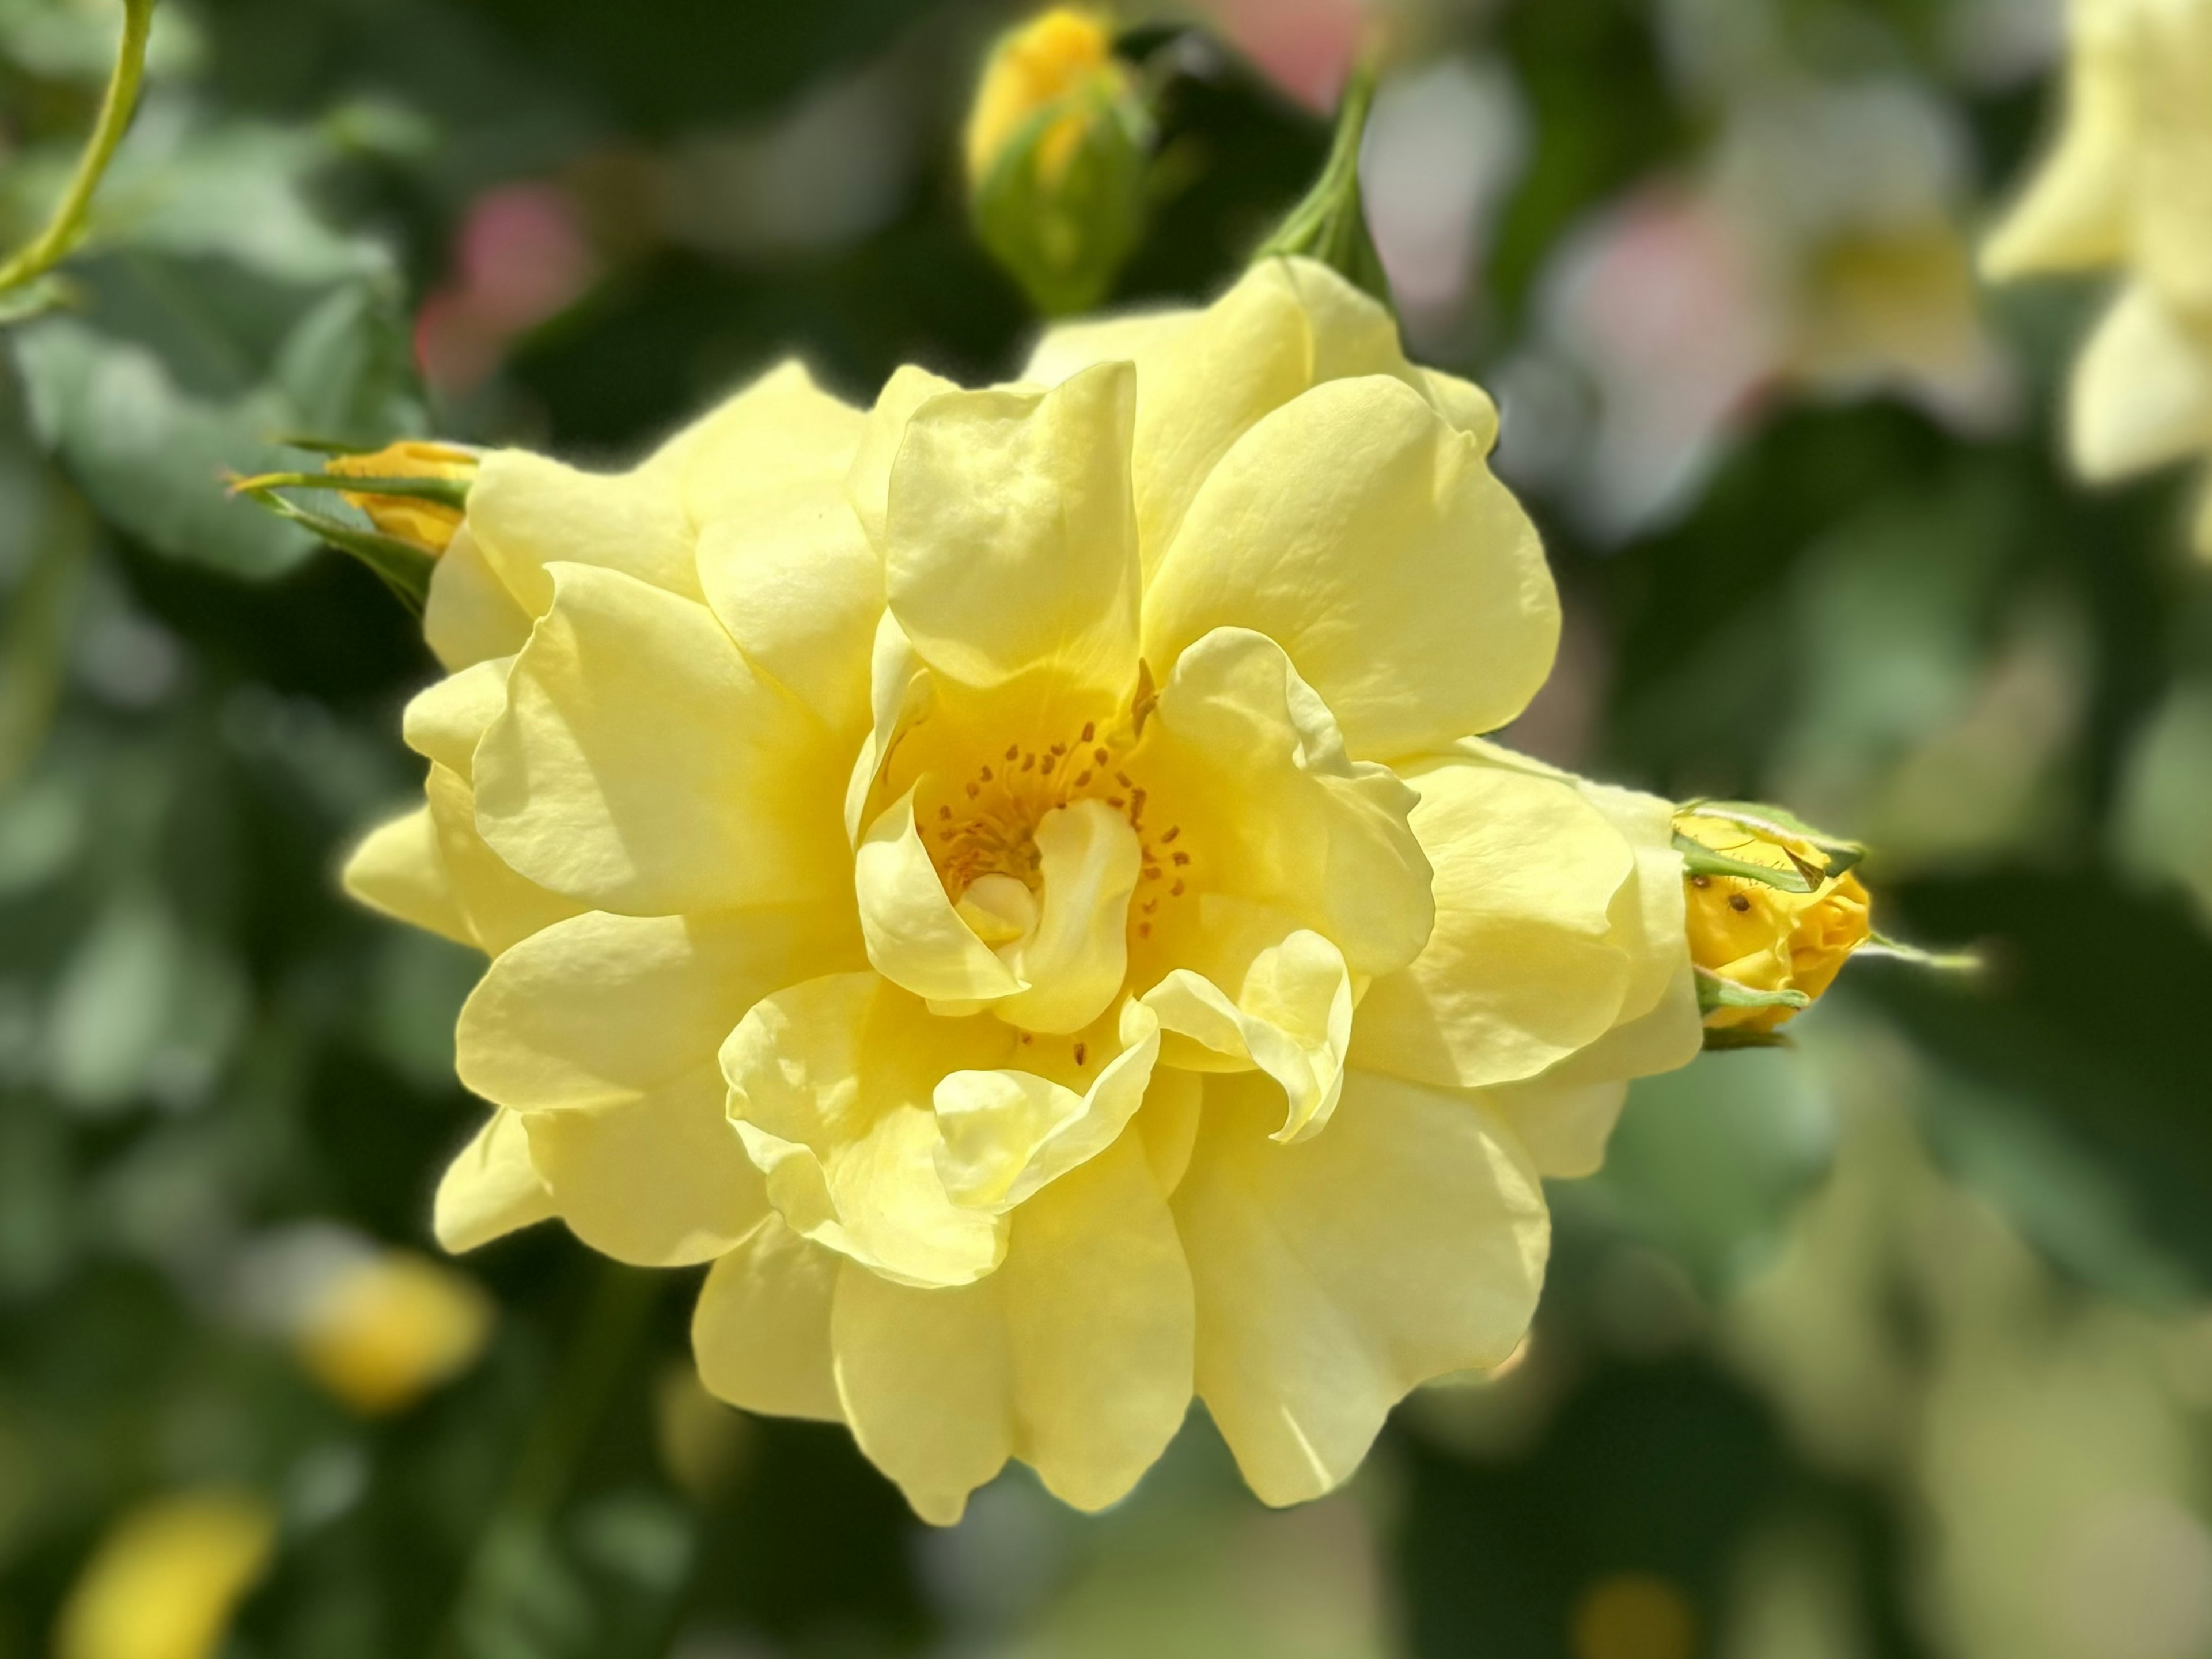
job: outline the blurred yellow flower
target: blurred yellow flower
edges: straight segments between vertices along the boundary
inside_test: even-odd
[[[1002,37],[987,60],[969,119],[964,148],[975,224],[984,246],[1017,277],[1038,308],[1054,316],[1097,304],[1138,240],[1146,205],[1146,167],[1152,137],[1152,119],[1130,73],[1115,56],[1109,22],[1099,14],[1062,8],[1047,11]]]
[[[325,471],[339,476],[385,478],[467,479],[474,474],[477,459],[465,450],[429,441],[404,440],[372,453],[330,456]],[[437,556],[445,551],[464,518],[460,510],[440,502],[399,496],[342,492],[344,501],[369,517],[376,530]]]
[[[519,453],[486,456],[424,619],[451,675],[410,706],[406,734],[431,763],[427,805],[364,842],[347,879],[367,901],[493,954],[457,1033],[461,1078],[497,1109],[441,1188],[440,1237],[463,1249],[550,1213],[608,1255],[648,1266],[714,1261],[693,1326],[705,1384],[749,1410],[842,1420],[927,1519],[947,1523],[1012,1455],[1085,1509],[1121,1497],[1203,1398],[1255,1492],[1273,1504],[1315,1497],[1350,1475],[1395,1400],[1426,1377],[1504,1360],[1528,1323],[1548,1247],[1540,1176],[1595,1168],[1629,1077],[1685,1064],[1701,1040],[1669,804],[1578,781],[1474,738],[1517,715],[1550,668],[1558,604],[1532,526],[1487,467],[1496,412],[1480,389],[1407,362],[1388,312],[1319,264],[1268,260],[1209,308],[1078,324],[1048,333],[1020,384],[974,391],[902,368],[866,413],[837,404],[793,365],[759,380],[626,475],[593,477]]]
[[[1850,956],[1871,939],[1869,894],[1850,869],[1829,875],[1830,854],[1810,836],[1798,835],[1782,825],[1731,811],[1702,812],[1692,808],[1676,818],[1680,833],[1729,859],[1799,876],[1810,884],[1808,891],[1794,892],[1752,877],[1695,872],[1687,877],[1687,941],[1697,967],[1732,985],[1762,993],[1795,993],[1815,1000],[1829,987]],[[1758,1006],[1721,1006],[1707,1013],[1708,1026],[1769,1031],[1794,1016],[1802,1006],[1776,1002]]]
[[[1065,168],[1080,141],[1087,114],[1070,96],[1103,83],[1109,93],[1120,90],[1127,78],[1113,58],[1111,29],[1103,14],[1069,8],[1054,8],[1001,37],[986,64],[967,125],[963,147],[970,184],[979,184],[990,174],[1009,143],[1036,118],[1056,107],[1063,110],[1035,140],[1034,166],[1048,177]]]
[[[294,1340],[302,1362],[320,1383],[356,1411],[373,1416],[404,1409],[430,1389],[456,1376],[477,1358],[489,1333],[493,1310],[487,1296],[469,1279],[410,1252],[385,1249],[337,1266],[303,1296],[295,1318]]]
[[[2124,278],[2118,296],[2076,363],[2071,392],[2070,447],[2081,471],[2096,481],[2116,478],[2190,456],[2212,456],[2212,0],[2073,0],[2064,123],[2045,162],[1984,248],[1984,270],[2000,280],[2039,272],[2118,268]],[[2199,547],[2212,556],[2212,502],[2198,522]]]
[[[273,1550],[276,1522],[271,1505],[248,1492],[201,1488],[151,1500],[125,1513],[106,1533],[69,1594],[57,1624],[54,1650],[58,1659],[206,1659],[222,1642],[238,1604],[266,1568]]]

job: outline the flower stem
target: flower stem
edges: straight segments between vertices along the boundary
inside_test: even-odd
[[[42,231],[0,265],[0,294],[19,288],[44,275],[71,251],[83,235],[90,203],[134,112],[143,74],[148,40],[155,0],[124,0],[125,22],[116,64],[105,92],[95,125],[69,185]]]
[[[1379,44],[1371,44],[1353,64],[1339,102],[1330,151],[1315,185],[1255,252],[1255,260],[1288,255],[1304,256],[1326,264],[1389,307],[1393,304],[1389,284],[1367,225],[1359,176],[1360,147],[1380,76],[1382,52]]]

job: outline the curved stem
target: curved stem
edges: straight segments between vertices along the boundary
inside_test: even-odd
[[[116,64],[104,94],[94,127],[67,188],[43,230],[0,266],[0,293],[24,285],[46,272],[70,252],[82,237],[90,203],[133,114],[143,76],[155,0],[124,0],[125,16]]]

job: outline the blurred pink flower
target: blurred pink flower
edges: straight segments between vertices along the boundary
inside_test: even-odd
[[[434,389],[448,395],[464,395],[495,372],[513,339],[574,303],[597,276],[599,265],[582,228],[575,204],[565,191],[548,183],[527,183],[488,191],[471,204],[457,240],[454,278],[427,295],[417,314],[415,346],[422,373]]]
[[[1356,50],[1368,9],[1360,0],[1206,0],[1206,7],[1226,37],[1291,95],[1322,111],[1332,107]]]

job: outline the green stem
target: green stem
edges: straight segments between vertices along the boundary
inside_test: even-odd
[[[1393,304],[1389,285],[1366,223],[1358,168],[1362,140],[1380,77],[1382,52],[1371,46],[1354,63],[1340,100],[1329,155],[1313,187],[1255,252],[1255,260],[1291,255],[1310,258],[1329,266],[1386,305]]]
[[[21,286],[45,274],[67,255],[82,238],[91,201],[134,112],[143,77],[148,41],[155,0],[124,0],[125,16],[116,64],[104,94],[94,130],[67,188],[42,232],[0,266],[0,294]]]
[[[83,502],[67,486],[57,483],[46,532],[8,607],[4,658],[0,658],[0,794],[3,794],[33,762],[43,744],[58,701],[70,623],[88,562],[93,531]]]
[[[498,1619],[519,1563],[528,1559],[565,1500],[632,1364],[666,1276],[603,1261],[599,1266],[588,1305],[572,1334],[559,1371],[532,1424],[499,1504],[477,1540],[441,1634],[431,1650],[441,1659],[467,1659],[480,1650],[474,1635]]]

